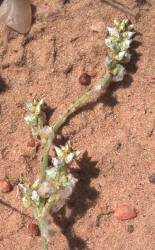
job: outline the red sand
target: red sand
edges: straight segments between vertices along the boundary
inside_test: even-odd
[[[72,141],[74,148],[81,151],[79,161],[73,163],[74,172],[79,181],[73,195],[65,208],[53,217],[53,228],[56,232],[53,238],[53,242],[49,245],[49,250],[74,250],[78,249],[101,250],[154,250],[153,240],[153,184],[149,182],[148,177],[153,173],[155,149],[153,105],[154,101],[154,59],[153,55],[155,22],[153,18],[155,4],[153,0],[141,6],[136,6],[136,1],[130,0],[107,1],[76,0],[64,1],[32,0],[33,8],[33,23],[30,32],[26,35],[22,35],[0,24],[1,37],[0,41],[1,77],[0,88],[0,180],[7,176],[14,188],[12,192],[5,194],[0,194],[0,250],[41,250],[41,238],[28,235],[27,226],[31,222],[36,223],[31,209],[25,209],[22,204],[20,194],[15,200],[16,192],[16,187],[19,182],[26,182],[41,176],[41,162],[43,150],[41,145],[37,153],[34,148],[27,147],[27,143],[31,140],[30,130],[24,119],[26,112],[25,102],[32,102],[34,98],[45,98],[47,104],[54,111],[48,123],[52,126],[68,106],[89,90],[90,86],[81,86],[78,80],[83,71],[93,76],[91,80],[91,87],[105,74],[104,60],[109,50],[105,45],[104,40],[107,35],[106,26],[113,26],[113,19],[118,19],[125,15],[135,24],[137,35],[134,39],[131,63],[127,66],[128,74],[122,83],[114,83],[100,99],[95,103],[90,102],[68,121],[60,131],[59,138],[63,137],[64,141],[68,138]],[[136,209],[137,217],[129,221],[117,221],[112,212],[116,206],[121,204],[127,204]],[[93,32],[91,26],[99,22],[104,22],[104,32]],[[134,231],[129,234],[128,225],[133,225]]]

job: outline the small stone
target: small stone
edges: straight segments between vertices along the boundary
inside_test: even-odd
[[[105,28],[105,26],[103,22],[96,22],[98,23],[94,23],[91,27],[92,30],[96,32],[103,32]]]
[[[86,73],[82,73],[84,74],[81,74],[79,78],[79,82],[81,85],[85,85],[85,86],[90,84],[91,82],[91,76]]]
[[[155,184],[155,174],[153,174],[149,176],[149,182],[153,184]]]
[[[33,236],[40,236],[40,230],[37,224],[31,223],[28,225],[28,230],[29,234],[31,234]]]
[[[33,139],[31,140],[27,143],[28,148],[29,147],[35,147],[35,139]]]
[[[10,192],[12,189],[12,187],[10,183],[8,182],[10,181],[4,180],[0,180],[0,192],[5,193]]]
[[[134,226],[132,225],[128,225],[127,228],[127,232],[130,233],[134,232]]]
[[[114,212],[114,216],[119,220],[125,220],[135,218],[137,215],[135,210],[129,206],[127,205],[121,205],[117,207]]]

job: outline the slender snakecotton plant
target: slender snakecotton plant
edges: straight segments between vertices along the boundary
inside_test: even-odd
[[[111,82],[117,82],[123,80],[125,73],[125,67],[121,64],[129,63],[131,56],[129,52],[130,45],[132,41],[131,39],[135,33],[133,31],[134,25],[129,24],[128,19],[124,18],[120,21],[114,20],[114,28],[108,28],[109,36],[105,41],[106,45],[111,49],[112,53],[106,58],[105,63],[107,71],[104,77],[65,112],[58,120],[54,126],[52,127],[46,125],[46,112],[44,100],[42,98],[40,101],[36,100],[32,103],[27,104],[27,107],[31,114],[25,117],[26,122],[31,126],[33,136],[39,136],[44,146],[42,174],[42,179],[24,185],[20,184],[24,191],[23,203],[25,207],[32,206],[33,208],[35,217],[39,220],[42,240],[42,245],[44,250],[48,250],[48,242],[50,242],[53,234],[48,217],[49,213],[55,213],[61,209],[66,203],[72,193],[77,181],[69,171],[68,167],[72,162],[74,158],[78,156],[81,153],[73,150],[70,142],[67,142],[65,146],[59,147],[55,146],[56,157],[52,159],[53,167],[47,170],[49,150],[56,134],[59,128],[64,124],[68,117],[84,104],[92,97],[99,96],[103,90],[107,88]]]

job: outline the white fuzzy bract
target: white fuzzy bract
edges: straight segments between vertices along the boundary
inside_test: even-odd
[[[36,190],[33,190],[32,193],[32,197],[31,195],[32,202],[33,200],[35,204],[38,205],[40,204],[40,199],[39,195]]]
[[[40,186],[38,190],[38,193],[40,197],[47,198],[56,191],[56,187],[54,183],[49,182],[45,181],[46,182],[43,182]]]
[[[46,170],[46,173],[47,177],[50,181],[50,179],[53,180],[56,178],[57,173],[57,169],[56,168],[52,168],[48,170]]]
[[[129,23],[128,19],[125,18],[121,21],[114,20],[115,27],[113,28],[108,28],[108,31],[110,36],[106,39],[105,38],[105,43],[112,51],[112,56],[108,56],[106,59],[105,64],[108,70],[113,76],[112,81],[116,82],[119,81],[123,80],[124,74],[125,74],[125,70],[123,66],[119,64],[122,63],[127,63],[131,60],[131,56],[129,52],[130,45],[132,41],[131,39],[135,33],[136,32],[130,31],[132,30],[134,26],[127,23]]]

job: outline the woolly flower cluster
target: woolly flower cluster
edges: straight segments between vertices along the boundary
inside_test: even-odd
[[[111,79],[115,82],[123,80],[123,79],[125,72],[125,68],[119,63],[127,63],[131,60],[131,56],[129,52],[130,45],[132,41],[131,39],[135,33],[135,32],[132,31],[134,27],[134,25],[129,25],[129,20],[125,18],[123,20],[119,22],[115,20],[114,21],[115,28],[108,28],[108,30],[110,37],[108,37],[105,41],[106,45],[112,50],[112,56],[108,56],[106,59],[105,64],[109,72],[113,75],[113,79]]]
[[[38,180],[37,179],[34,183],[30,183],[26,185],[20,184],[20,187],[22,187],[26,196],[23,198],[23,202],[26,207],[27,207],[31,205],[40,208],[41,203],[45,200],[44,207],[40,212],[39,216],[46,216],[48,211],[51,211],[52,213],[56,212],[62,208],[65,204],[67,200],[71,195],[76,183],[76,179],[73,177],[71,173],[68,173],[67,169],[67,165],[72,163],[74,157],[76,157],[81,153],[79,152],[73,151],[70,142],[68,142],[65,146],[59,147],[55,147],[57,157],[53,158],[52,160],[53,164],[52,168],[46,171],[46,179],[47,180],[42,183]]]
[[[37,179],[34,183],[32,182],[25,185],[21,184],[18,185],[24,190],[25,195],[22,200],[25,207],[29,207],[30,205],[35,206],[39,206],[40,204],[40,198],[38,192],[37,192],[39,187],[40,181],[38,180]]]
[[[26,105],[28,109],[28,110],[32,113],[24,118],[28,125],[29,124],[31,126],[32,130],[32,134],[35,136],[39,135],[41,138],[42,143],[46,143],[48,139],[54,136],[54,133],[52,127],[48,126],[44,126],[46,122],[45,104],[43,99],[39,100],[41,101],[35,100],[34,99],[33,103],[27,103]]]
[[[60,147],[55,147],[55,152],[56,150],[57,157],[52,159],[53,165],[54,167],[46,171],[47,179],[48,181],[53,183],[55,186],[57,194],[55,201],[52,205],[51,210],[51,212],[55,213],[56,212],[62,207],[65,205],[66,201],[71,195],[74,188],[77,180],[73,177],[71,173],[68,174],[67,171],[66,165],[71,164],[73,159],[79,155],[81,153],[78,151],[73,151],[70,142],[67,142],[65,146]]]

